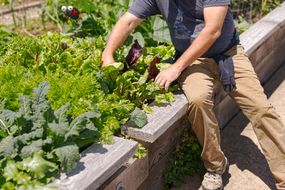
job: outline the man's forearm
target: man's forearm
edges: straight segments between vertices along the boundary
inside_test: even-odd
[[[129,13],[126,13],[117,23],[113,29],[110,35],[105,49],[102,56],[103,62],[105,58],[109,56],[113,56],[115,52],[124,42],[130,34],[142,20],[140,20],[135,17]]]
[[[198,58],[202,56],[214,43],[220,35],[220,31],[205,27],[200,33],[196,39],[195,39],[191,45],[182,55],[176,62],[174,65],[175,66],[179,69],[180,73],[181,72]]]
[[[131,32],[131,31],[128,24],[121,20],[120,19],[113,29],[108,39],[106,47],[104,51],[104,54],[109,55],[113,55],[118,48],[122,45],[128,36]]]
[[[217,39],[221,34],[221,32],[226,15],[228,11],[228,6],[219,6],[215,7],[209,7],[204,9],[204,12],[205,26],[198,36],[193,42],[191,45],[177,61],[174,65],[181,72],[188,66],[193,63],[196,59],[200,57],[207,52],[208,49],[214,44]]]

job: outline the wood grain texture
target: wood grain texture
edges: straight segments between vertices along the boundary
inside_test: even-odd
[[[162,190],[163,188],[163,174],[165,170],[169,165],[170,164],[170,160],[172,153],[170,152],[168,152],[161,160],[150,169],[150,173],[148,177],[141,185],[137,190]]]
[[[89,148],[82,152],[81,156],[82,156],[76,168],[68,175],[62,174],[59,179],[52,183],[51,186],[57,186],[61,190],[85,190],[87,189],[94,190],[98,188],[120,168],[127,162],[136,151],[137,147],[137,143],[133,141],[121,139],[121,138],[114,137],[114,144],[109,145],[105,145],[95,144],[89,147]]]
[[[98,189],[101,190],[114,190],[119,186],[123,187],[126,190],[134,190],[138,188],[143,182],[147,177],[149,174],[148,159],[147,155],[146,157],[140,159],[136,158],[131,158],[126,165],[125,165],[108,180],[103,186]]]
[[[185,128],[190,127],[186,115],[178,120],[162,135],[153,143],[152,143],[147,146],[146,146],[148,150],[149,164],[150,169],[153,167],[163,159],[168,153],[173,151],[175,148],[175,146],[181,142],[183,133],[185,129]]]
[[[185,116],[175,122],[170,128],[153,143],[145,143],[144,145],[147,147],[148,151],[149,173],[149,175],[145,181],[141,185],[137,190],[147,190],[152,189],[159,190],[163,188],[163,174],[165,170],[169,165],[172,154],[175,149],[177,144],[181,143],[183,133],[185,128],[190,126],[186,116]]]
[[[122,133],[131,137],[132,138],[146,142],[152,143],[162,135],[169,128],[178,120],[182,117],[184,116],[187,111],[188,107],[188,102],[184,94],[176,94],[175,97],[176,98],[175,102],[174,102],[167,104],[162,105],[158,105],[155,103],[151,105],[152,111],[153,109],[153,113],[149,114],[148,115],[148,124],[146,125],[142,128],[135,128],[131,126],[131,125],[127,123],[123,128]]]
[[[259,48],[259,51],[254,52],[252,58],[251,56],[252,63],[256,63],[255,68],[255,70],[262,84],[264,84],[280,66],[285,60],[285,53],[284,55],[285,49],[285,25],[273,33],[271,37],[262,45],[262,48]],[[253,60],[253,56],[257,57],[256,60]]]

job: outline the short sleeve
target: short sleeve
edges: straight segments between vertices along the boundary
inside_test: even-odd
[[[155,0],[134,0],[133,4],[131,6],[128,10],[128,12],[138,17],[138,18],[145,19],[146,17],[154,15],[159,14],[159,10],[158,8]]]
[[[218,6],[222,6],[231,5],[231,0],[203,0],[204,9],[206,7]]]

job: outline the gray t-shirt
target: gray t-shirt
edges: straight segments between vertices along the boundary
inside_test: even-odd
[[[128,11],[132,14],[144,20],[146,17],[158,14],[162,15],[166,21],[170,30],[171,37],[173,44],[178,52],[182,53],[190,46],[192,42],[197,36],[204,27],[205,23],[204,22],[203,9],[206,7],[219,6],[226,5],[230,5],[231,0],[134,0],[132,5]],[[226,17],[224,23],[221,36],[217,40],[204,56],[205,57],[210,57],[223,52],[228,49],[234,37],[236,32],[232,15],[230,8]]]

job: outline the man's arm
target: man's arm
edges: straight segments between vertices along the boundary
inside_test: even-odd
[[[114,54],[117,49],[121,46],[130,34],[130,33],[144,20],[137,17],[132,14],[127,12],[120,18],[114,27],[111,33],[107,42],[107,45],[102,55],[102,67],[108,66],[107,65],[115,62],[114,59]]]
[[[198,58],[202,56],[211,47],[221,34],[221,32],[228,9],[228,6],[218,6],[214,7],[210,7],[204,8],[204,14],[205,26],[191,45],[173,65],[167,69],[161,72],[156,78],[156,83],[162,86],[167,90],[171,83],[178,78],[183,70],[191,64]]]

